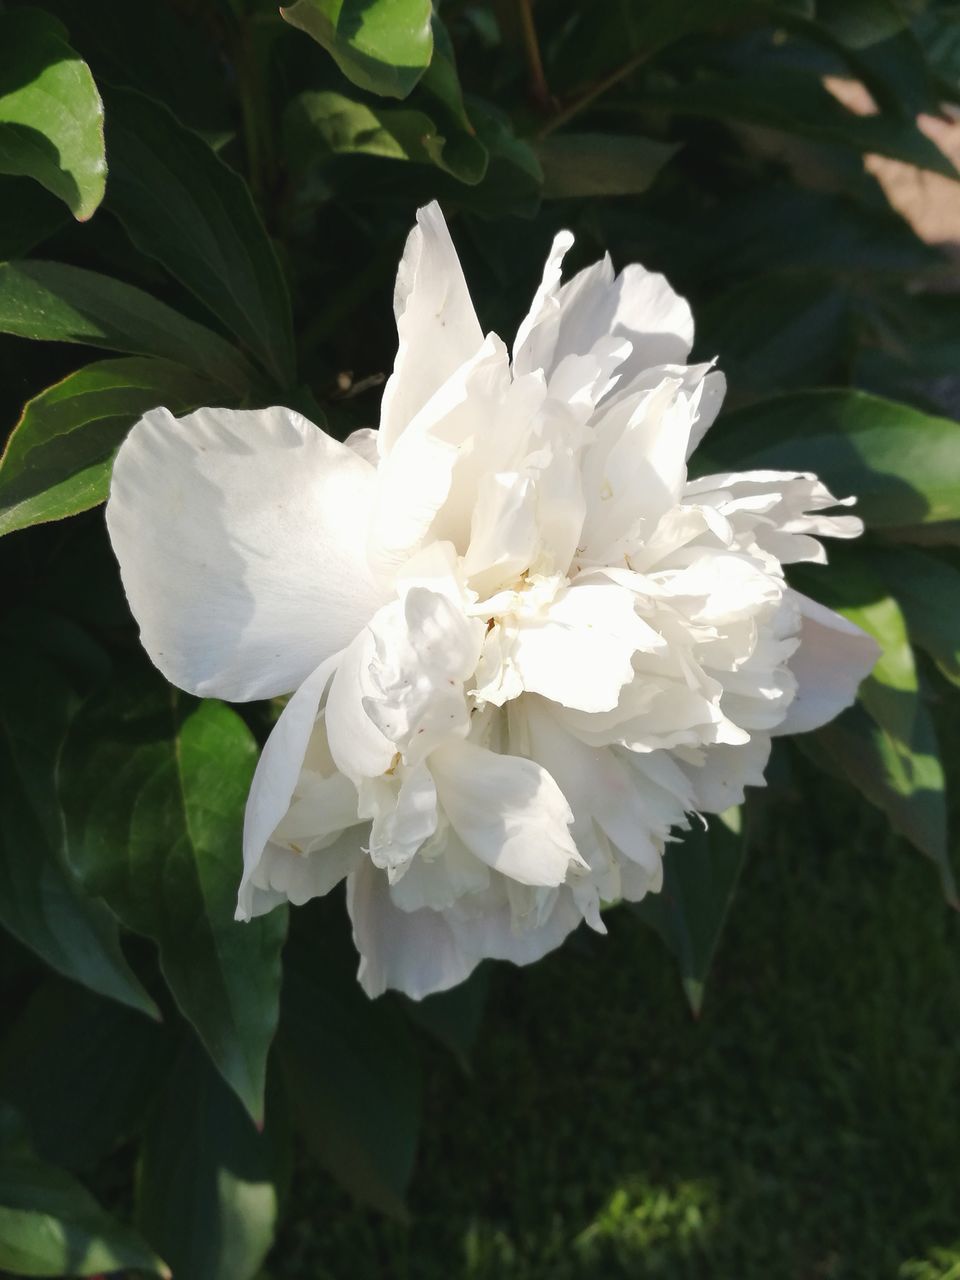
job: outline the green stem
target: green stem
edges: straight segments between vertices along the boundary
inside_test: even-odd
[[[591,86],[579,97],[562,109],[542,126],[536,135],[537,139],[543,139],[586,109],[605,93],[640,67],[650,55],[650,51],[646,50],[633,56],[598,82]]]
[[[543,65],[532,9],[531,0],[518,0],[519,15],[524,47],[530,78],[531,95],[541,108],[548,109],[552,101]]]

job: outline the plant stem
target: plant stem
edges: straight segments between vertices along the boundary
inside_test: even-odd
[[[530,76],[531,96],[542,109],[549,109],[552,101],[544,70],[532,9],[531,0],[518,0],[518,5],[524,48]]]
[[[624,63],[602,79],[586,89],[582,95],[562,109],[543,125],[536,135],[538,139],[544,138],[573,118],[588,107],[601,96],[637,69],[646,61],[650,54],[649,49],[634,55]]]

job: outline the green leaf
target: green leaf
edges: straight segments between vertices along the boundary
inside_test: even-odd
[[[181,125],[166,107],[131,90],[111,90],[107,95],[107,138],[111,161],[111,179],[105,207],[117,216],[136,248],[158,261],[215,315],[248,347],[283,389],[289,388],[296,379],[289,294],[277,258],[244,179],[227,166],[199,136]]]
[[[712,76],[690,81],[672,90],[643,94],[644,107],[656,106],[678,114],[733,121],[766,127],[822,142],[850,148],[863,153],[876,153],[957,179],[957,171],[941,150],[918,129],[913,121],[881,114],[860,117],[842,106],[812,74],[781,66],[776,72],[760,71],[735,79]]]
[[[856,787],[863,796],[886,815],[894,829],[937,864],[946,900],[955,906],[960,905],[946,847],[946,808],[944,800],[944,776],[932,718],[921,702],[915,716],[912,742],[906,747],[857,704],[824,728],[796,739],[798,743],[821,767],[825,764]]]
[[[484,178],[488,163],[488,150],[480,139],[467,111],[457,69],[454,48],[446,27],[435,14],[432,20],[433,42],[433,56],[419,86],[418,97],[429,101],[431,118],[436,119],[447,140],[445,160],[451,172],[463,182],[474,185]]]
[[[69,213],[63,204],[30,179],[0,175],[0,261],[22,257],[68,221]]]
[[[960,571],[939,557],[907,548],[891,547],[869,555],[868,561],[874,573],[882,579],[900,606],[906,619],[911,640],[926,651],[935,661],[943,675],[954,684],[960,685]]]
[[[868,48],[896,34],[909,25],[907,16],[896,0],[816,0],[816,22],[825,28],[841,43],[855,49]]]
[[[938,866],[946,898],[956,905],[957,899],[947,841],[947,809],[944,776],[933,718],[922,699],[906,621],[898,604],[858,552],[835,552],[828,575],[817,575],[797,567],[791,576],[810,592],[875,637],[882,652],[870,676],[859,686],[859,705],[808,739],[801,736],[800,745],[816,759],[825,759],[886,814],[894,827]]]
[[[0,13],[0,47],[5,51],[0,76],[0,173],[30,177],[61,199],[78,220],[87,220],[103,199],[107,170],[104,144],[103,107],[89,67],[67,44],[61,24],[40,9],[26,8]]]
[[[420,1115],[420,1083],[418,1063],[400,1007],[389,996],[370,1002],[356,980],[356,957],[348,933],[342,899],[338,896],[298,911],[296,919],[297,930],[286,953],[282,1019],[278,1048],[297,1129],[313,1155],[355,1196],[385,1213],[405,1216],[404,1196],[413,1166]]]
[[[39,987],[5,1036],[0,1053],[0,1095],[14,1104],[27,1121],[33,1146],[42,1158],[77,1171],[91,1169],[137,1131],[170,1064],[169,1039],[164,1028],[110,1001],[99,998],[60,980],[50,979]]]
[[[258,752],[251,733],[237,714],[218,702],[188,703],[151,673],[115,680],[108,694],[89,702],[74,722],[61,762],[60,785],[67,826],[68,853],[89,891],[103,897],[125,925],[157,941],[162,971],[178,1006],[197,1031],[219,1070],[255,1119],[262,1119],[266,1058],[278,1019],[281,949],[286,929],[286,911],[279,909],[247,925],[234,922],[234,909],[240,876],[243,811]]]
[[[739,809],[731,809],[719,816],[711,815],[707,831],[695,826],[684,837],[682,843],[672,846],[664,856],[664,883],[660,894],[651,894],[631,907],[659,936],[678,961],[684,990],[694,1016],[700,1014],[706,980],[742,868],[745,846],[741,831],[741,813]]]
[[[144,1234],[168,1261],[177,1280],[253,1280],[272,1242],[279,1198],[273,1182],[269,1141],[256,1128],[194,1043],[185,1045],[147,1128],[141,1149],[137,1186],[137,1223]]]
[[[0,769],[6,781],[5,799],[0,809],[0,923],[55,970],[99,993],[157,1017],[155,1006],[134,976],[121,951],[116,920],[103,904],[86,895],[64,858],[62,821],[55,784],[59,753],[78,701],[61,662],[55,665],[41,655],[30,628],[14,623],[14,639],[4,636],[0,655]]]
[[[432,8],[430,0],[297,0],[289,7],[281,8],[281,14],[288,22],[306,32],[330,53],[345,76],[360,87],[383,96],[403,98],[410,93],[430,63],[433,47],[431,24]]]
[[[302,168],[318,154],[362,154],[435,165],[465,182],[479,181],[485,169],[485,160],[475,177],[473,169],[448,162],[448,140],[437,131],[437,126],[421,110],[373,107],[332,92],[307,91],[291,101],[284,118],[284,132],[287,151],[295,167]]]
[[[489,968],[482,965],[456,988],[431,995],[420,1001],[404,999],[403,1004],[409,1018],[432,1036],[453,1054],[463,1070],[469,1072],[471,1056],[479,1034],[489,991]]]
[[[61,519],[90,508],[107,499],[113,454],[132,425],[148,410],[161,404],[177,415],[219,398],[216,386],[201,375],[171,362],[155,359],[131,358],[101,361],[78,370],[27,403],[0,459],[0,535],[42,522]]]
[[[73,1176],[29,1156],[0,1154],[0,1267],[22,1277],[90,1276],[132,1268],[168,1278],[172,1272],[132,1230],[110,1217]]]
[[[639,194],[648,189],[664,166],[679,149],[679,144],[670,144],[635,135],[622,134],[569,133],[551,135],[537,144],[536,153],[544,174],[544,198],[611,196]]]
[[[871,528],[934,523],[960,518],[960,425],[901,404],[854,390],[815,390],[769,398],[726,416],[704,444],[710,467],[732,465],[738,468],[769,468],[815,472],[838,497],[857,495],[857,512]]]
[[[237,350],[217,334],[135,287],[93,271],[58,263],[32,260],[0,264],[0,332],[36,340],[74,343],[172,360],[202,373],[236,392],[246,391],[257,381],[256,373]]]

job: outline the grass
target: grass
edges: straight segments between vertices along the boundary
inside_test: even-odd
[[[708,986],[703,1016],[695,1023],[686,1009],[672,962],[655,938],[624,910],[611,913],[609,939],[578,935],[559,953],[525,973],[497,966],[470,1078],[438,1050],[427,1052],[427,1092],[420,1158],[410,1194],[411,1223],[404,1226],[355,1207],[317,1170],[304,1166],[296,1179],[286,1226],[269,1263],[271,1280],[687,1280],[960,1280],[960,920],[942,904],[935,875],[922,858],[886,836],[884,824],[828,790],[815,812],[801,804],[768,806]],[[828,814],[820,831],[810,820]]]

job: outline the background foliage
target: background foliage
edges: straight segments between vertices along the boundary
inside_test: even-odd
[[[960,680],[960,452],[956,268],[894,213],[863,160],[877,154],[956,179],[952,165],[915,122],[960,97],[960,9],[930,0],[442,0],[297,0],[283,11],[259,0],[52,0],[0,6],[0,411],[11,429],[0,467],[0,557],[7,607],[0,629],[0,990],[0,1270],[23,1276],[138,1274],[205,1280],[332,1276],[890,1276],[926,1280],[960,1275],[960,1196],[954,1164],[959,980],[947,800]],[[573,228],[578,266],[603,252],[665,272],[695,306],[698,357],[719,357],[732,391],[699,466],[814,468],[837,493],[857,492],[868,535],[796,583],[872,631],[884,652],[857,705],[826,730],[777,747],[767,791],[670,852],[663,896],[611,914],[612,941],[580,937],[529,974],[486,966],[460,990],[422,1003],[363,997],[338,897],[240,928],[232,923],[244,791],[277,707],[200,703],[171,691],[140,655],[99,512],[115,447],[145,408],[290,404],[339,435],[376,421],[379,389],[393,357],[392,276],[417,205],[442,199],[485,327],[509,335],[524,312],[553,231]],[[745,887],[700,1024],[688,1020],[679,985],[695,1013],[746,855]],[[830,75],[866,85],[877,110],[855,115],[824,87]],[[940,884],[907,861],[908,846],[929,858]],[[677,959],[678,984],[654,934]]]

